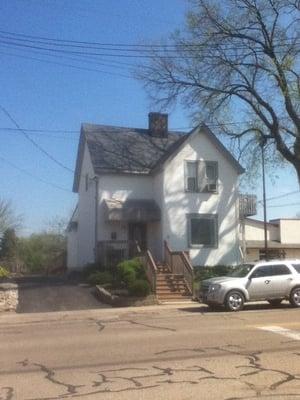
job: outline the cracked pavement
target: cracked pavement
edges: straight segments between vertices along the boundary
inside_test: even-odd
[[[12,400],[109,399],[195,399],[241,400],[254,399],[300,399],[300,341],[286,339],[279,334],[259,329],[263,326],[278,326],[300,332],[300,310],[291,309],[287,304],[274,310],[267,306],[251,306],[241,313],[210,312],[196,304],[182,305],[148,307],[125,309],[108,309],[23,315],[5,314],[0,315],[0,400]]]

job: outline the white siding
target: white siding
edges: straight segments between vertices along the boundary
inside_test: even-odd
[[[67,268],[70,269],[74,269],[78,267],[79,266],[78,261],[78,230],[76,229],[71,229],[73,230],[68,230],[67,235]],[[75,209],[74,213],[70,222],[77,222],[78,224],[78,209],[76,206],[76,211]]]
[[[111,239],[111,233],[114,232],[117,234],[117,240],[127,240],[128,238],[127,223],[117,222],[106,222],[103,213],[103,200],[108,199],[116,199],[122,201],[129,199],[153,199],[153,178],[149,176],[135,175],[101,175],[99,178],[99,200],[98,223],[98,239],[99,241]]]
[[[80,179],[78,195],[79,196],[78,205],[78,266],[82,267],[88,263],[94,262],[95,228],[95,188],[94,173],[89,153],[86,144],[85,146]],[[89,181],[88,189],[86,192],[85,181],[85,177],[88,173]]]
[[[112,232],[116,232],[117,240],[128,240],[128,224],[121,222],[105,222],[103,210],[103,199],[117,199],[123,201],[127,199],[154,199],[157,203],[161,210],[161,221],[147,224],[148,238],[148,243],[156,259],[162,259],[163,240],[167,240],[173,250],[188,250],[187,214],[195,213],[218,214],[218,248],[189,249],[193,265],[235,264],[240,261],[238,233],[238,197],[237,184],[238,174],[226,157],[215,146],[205,134],[193,134],[183,147],[173,158],[166,162],[164,166],[155,176],[135,175],[121,175],[112,174],[99,176],[98,197],[98,241],[110,240]],[[94,175],[89,154],[85,147],[79,189],[78,216],[78,260],[77,265],[81,267],[94,260],[95,224],[95,181],[90,180],[89,189],[85,191],[85,176],[87,172],[92,179]],[[217,161],[219,169],[218,193],[191,193],[185,192],[184,183],[184,160],[196,160]]]
[[[218,246],[216,249],[210,248],[190,249],[190,255],[193,265],[203,265],[234,264],[240,261],[238,233],[238,193],[237,184],[238,174],[222,153],[218,150],[207,136],[201,133],[192,136],[190,140],[174,158],[165,165],[163,183],[164,187],[163,222],[163,238],[168,241],[172,249],[177,250],[188,249],[187,214],[193,213],[218,214],[219,235]],[[184,185],[184,164],[185,160],[198,160],[217,161],[219,170],[218,193],[195,193],[185,192]]]

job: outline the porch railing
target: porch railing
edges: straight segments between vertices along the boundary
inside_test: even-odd
[[[133,241],[123,240],[108,240],[104,241],[99,241],[97,251],[97,259],[100,264],[108,268],[116,266],[120,262],[126,259],[137,256],[139,252],[140,248],[137,248],[137,243]]]
[[[193,281],[194,275],[193,268],[190,262],[188,257],[187,252],[181,251],[172,251],[169,246],[167,242],[168,241],[164,241],[164,250],[165,262],[173,274],[178,274],[183,275],[186,282],[188,288],[191,294],[193,293]]]
[[[151,288],[154,294],[156,291],[156,286],[157,268],[156,264],[150,251],[148,249],[147,251],[143,253],[141,252],[138,256],[140,259],[144,267],[148,281],[149,281]]]

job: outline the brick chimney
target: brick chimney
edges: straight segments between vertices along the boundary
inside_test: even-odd
[[[166,114],[155,112],[150,112],[148,115],[148,124],[149,133],[151,136],[164,138],[168,136],[168,114]]]

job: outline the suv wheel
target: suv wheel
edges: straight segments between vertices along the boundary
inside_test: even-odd
[[[268,300],[268,301],[270,305],[275,307],[280,305],[282,301],[282,299],[272,299]]]
[[[225,306],[228,311],[239,311],[243,309],[244,303],[244,298],[243,294],[239,291],[237,290],[233,290],[228,293],[225,300]]]
[[[295,307],[300,307],[300,287],[293,288],[290,294],[290,298],[289,300],[292,306]]]

